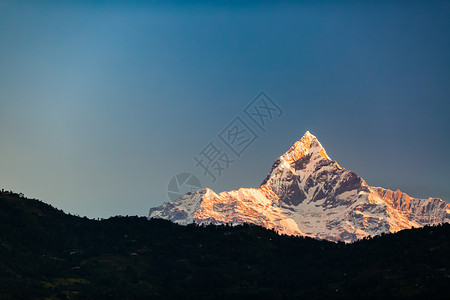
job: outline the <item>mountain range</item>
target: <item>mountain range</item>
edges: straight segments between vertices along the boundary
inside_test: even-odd
[[[182,225],[193,223],[200,224],[237,224],[250,223],[273,229],[280,234],[310,237],[325,240],[351,242],[367,237],[428,225],[434,225],[450,222],[450,204],[438,198],[422,199],[411,197],[399,190],[395,191],[378,187],[369,186],[362,178],[355,173],[342,167],[328,156],[318,139],[308,131],[302,138],[298,141],[274,163],[269,173],[258,188],[247,188],[219,193],[207,188],[188,193],[172,202],[167,202],[158,207],[150,209],[149,218],[158,218],[167,219]]]

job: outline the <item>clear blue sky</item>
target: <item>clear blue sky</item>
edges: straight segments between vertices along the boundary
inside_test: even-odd
[[[116,215],[146,215],[149,208],[168,200],[166,190],[170,178],[181,171],[195,173],[203,184],[219,192],[240,187],[257,187],[265,177],[273,162],[308,130],[319,138],[330,156],[343,166],[356,172],[371,185],[403,190],[413,196],[450,198],[450,161],[448,157],[450,146],[450,1],[429,1],[372,1],[365,3],[329,1],[270,4],[262,2],[217,2],[213,5],[198,1],[190,4],[180,2],[144,4],[147,1],[92,1],[88,4],[77,4],[73,1],[0,1],[0,187],[40,199],[71,213],[96,217]],[[214,183],[195,166],[193,159],[210,141],[218,141],[218,134],[237,116],[242,116],[244,108],[261,91],[265,91],[283,110],[285,114],[269,123],[265,132],[255,130],[259,137]]]

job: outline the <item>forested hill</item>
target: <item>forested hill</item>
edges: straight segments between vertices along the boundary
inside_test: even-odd
[[[180,226],[164,220],[148,220],[144,217],[114,217],[104,220],[95,220],[69,215],[45,203],[10,192],[0,192],[0,299],[131,299],[174,298],[193,299],[217,297],[268,299],[302,298],[307,299],[339,298],[390,299],[444,299],[449,297],[450,277],[450,224],[409,230],[348,244],[284,236],[257,226]]]

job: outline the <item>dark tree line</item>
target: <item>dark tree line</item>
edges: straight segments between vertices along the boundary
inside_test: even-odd
[[[305,238],[282,236],[258,226],[246,224],[240,226],[214,225],[202,226],[192,225],[180,226],[164,220],[117,216],[104,220],[95,220],[69,215],[38,200],[24,198],[18,194],[1,192],[0,197],[0,299],[91,299],[110,298],[117,299],[180,298],[195,299],[217,297],[268,299],[289,299],[293,298],[320,299],[327,297],[334,299],[363,298],[367,299],[394,298],[442,299],[446,297],[450,279],[450,224],[409,230],[362,240],[353,244],[335,243]]]

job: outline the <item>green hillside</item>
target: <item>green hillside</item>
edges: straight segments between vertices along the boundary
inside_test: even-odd
[[[332,298],[379,299],[383,297],[390,299],[447,299],[450,285],[450,225],[414,229],[361,241],[353,244],[334,243],[279,235],[272,231],[254,225],[232,226],[180,226],[164,220],[148,220],[143,217],[113,217],[106,220],[93,220],[69,215],[38,200],[32,200],[11,192],[1,192],[0,197],[0,299],[134,299],[173,298],[194,299],[215,297],[269,299],[315,299]]]

